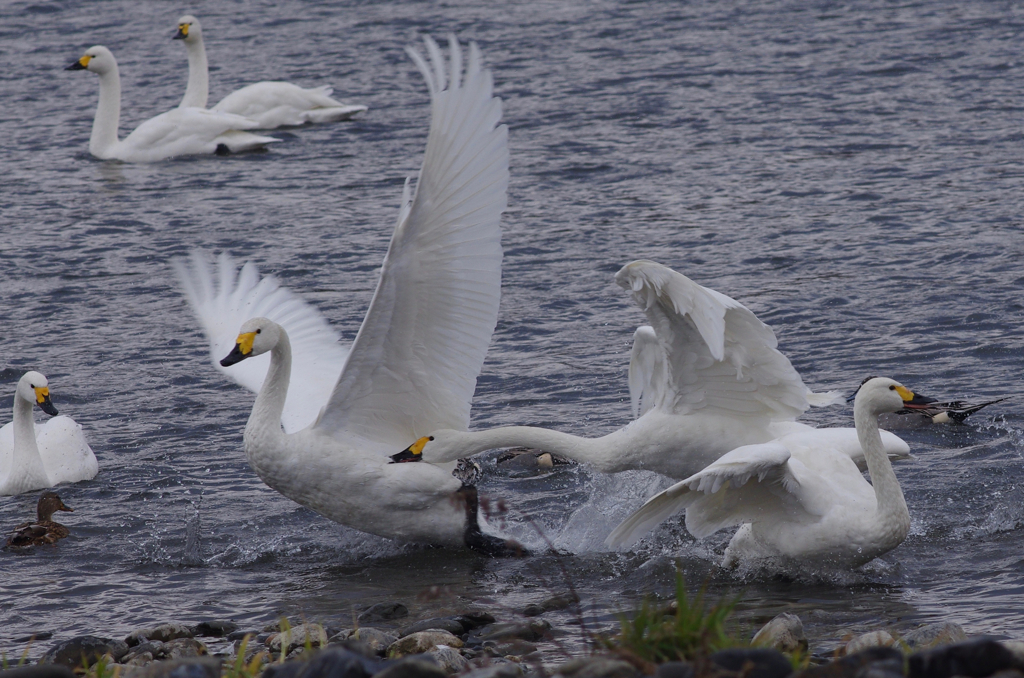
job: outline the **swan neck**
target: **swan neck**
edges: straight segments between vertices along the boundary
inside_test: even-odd
[[[463,432],[460,444],[464,446],[454,458],[469,456],[485,450],[506,447],[525,447],[537,449],[556,454],[580,462],[592,464],[605,473],[620,470],[615,453],[617,447],[612,440],[615,434],[601,438],[585,438],[544,428],[525,426],[510,426],[475,432]]]
[[[264,440],[270,440],[284,437],[281,421],[290,380],[291,364],[291,355],[290,342],[286,334],[282,331],[278,342],[271,351],[270,365],[263,384],[254,404],[253,409],[246,427],[246,438],[255,435]]]
[[[118,133],[120,109],[121,89],[118,69],[115,65],[112,69],[99,75],[100,85],[99,101],[90,138],[90,153],[96,157],[108,158],[114,146],[118,144]]]
[[[13,415],[13,450],[8,477],[6,479],[0,478],[0,484],[4,484],[8,493],[18,493],[49,486],[49,480],[38,448],[32,412],[33,404],[17,396],[14,400]]]
[[[186,90],[179,107],[191,107],[206,108],[208,100],[208,64],[203,41],[201,39],[195,42],[185,42],[188,58],[189,72]]]
[[[885,450],[880,434],[877,415],[855,404],[854,415],[856,429],[859,441],[864,452],[870,478],[876,496],[877,506],[880,514],[895,519],[909,527],[909,512],[899,483]]]

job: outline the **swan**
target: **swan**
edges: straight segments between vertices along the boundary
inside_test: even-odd
[[[66,416],[57,416],[58,412],[51,402],[47,378],[38,372],[30,371],[22,376],[16,387],[13,410],[13,421],[0,428],[0,495],[13,495],[54,486],[60,483],[93,479],[99,471],[95,455],[86,441],[81,426]],[[32,417],[33,404],[54,418],[37,428]]]
[[[305,89],[287,82],[261,81],[244,87],[228,95],[210,110],[241,115],[256,121],[260,129],[271,129],[282,126],[294,126],[310,123],[321,123],[345,120],[368,110],[366,106],[346,104],[331,98],[332,88],[327,86]],[[208,67],[200,22],[193,15],[184,15],[178,21],[175,39],[183,41],[188,55],[189,75],[185,94],[179,106],[206,108],[208,97]]]
[[[788,444],[781,440],[736,448],[703,470],[652,497],[611,533],[605,542],[612,547],[627,546],[682,508],[686,509],[686,528],[699,539],[728,526],[741,525],[724,552],[723,567],[733,567],[742,561],[779,557],[855,568],[897,547],[909,533],[910,517],[904,497],[882,442],[878,421],[879,414],[896,412],[913,399],[913,393],[891,378],[873,378],[860,388],[854,404],[855,428],[866,456],[870,484],[846,453],[832,448]]]
[[[53,492],[44,492],[39,498],[37,504],[37,519],[17,526],[10,532],[5,545],[11,547],[26,547],[47,544],[53,544],[69,535],[70,531],[67,527],[52,520],[53,514],[57,511],[73,512],[73,509],[65,505],[59,496]]]
[[[423,461],[442,463],[494,448],[518,446],[537,448],[589,464],[606,474],[640,468],[678,479],[689,477],[736,447],[771,441],[785,435],[793,438],[794,444],[824,444],[841,449],[858,463],[864,463],[864,454],[854,428],[816,429],[794,420],[810,406],[831,404],[839,397],[833,392],[818,394],[809,390],[787,358],[778,350],[774,332],[742,304],[721,293],[698,285],[687,277],[661,264],[642,260],[627,264],[614,276],[617,283],[629,292],[652,324],[636,330],[629,375],[635,419],[626,426],[601,438],[585,438],[541,428],[514,426],[477,431],[438,430],[416,441],[413,446],[393,456],[395,462]],[[887,452],[896,458],[909,455],[909,446],[888,431],[883,435]]]
[[[470,403],[497,318],[500,295],[500,215],[505,210],[508,179],[507,127],[500,123],[501,101],[492,95],[491,72],[482,70],[480,52],[472,42],[464,78],[461,47],[452,35],[450,80],[445,76],[443,55],[435,42],[425,37],[430,65],[415,50],[408,50],[427,82],[432,101],[432,118],[425,156],[414,195],[406,181],[399,217],[370,307],[347,356],[317,312],[271,280],[259,280],[255,268],[244,268],[236,279],[231,262],[221,259],[222,278],[216,288],[208,271],[178,263],[178,271],[194,311],[207,331],[214,327],[210,313],[248,314],[221,363],[230,373],[269,353],[269,364],[254,365],[253,375],[238,380],[259,390],[243,435],[249,464],[268,486],[330,519],[362,531],[404,541],[466,546],[494,555],[509,552],[509,544],[480,530],[476,489],[453,476],[456,464],[391,465],[388,454],[400,442],[437,428],[466,428],[469,419]],[[326,390],[318,379],[333,381]],[[211,334],[211,350],[219,344]],[[254,316],[264,312],[278,319]]]
[[[116,60],[110,50],[102,46],[94,46],[64,70],[87,70],[100,75],[100,95],[89,144],[90,154],[101,159],[115,159],[127,162],[153,162],[179,156],[248,151],[261,148],[281,140],[242,131],[260,127],[256,122],[240,116],[194,108],[177,108],[144,121],[123,140],[118,138],[121,90],[119,72]]]

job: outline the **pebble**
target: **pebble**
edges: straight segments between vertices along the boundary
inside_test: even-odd
[[[970,641],[937,647],[933,649],[916,653],[910,656],[908,662],[908,678],[951,678],[955,676],[963,676],[982,678],[1007,670],[1024,670],[1024,665],[1011,650],[998,641],[987,638],[981,638]]]
[[[406,617],[410,614],[408,609],[404,604],[393,602],[382,602],[374,605],[363,611],[358,617],[359,623],[365,623],[379,621],[387,621]]]
[[[798,616],[790,613],[781,613],[772,619],[755,634],[751,642],[753,646],[775,649],[784,652],[790,653],[799,651],[804,652],[808,649],[808,643],[804,630],[802,622]]]
[[[131,678],[220,678],[221,670],[221,659],[212,657],[195,658],[156,662],[131,673]]]
[[[446,631],[440,630],[430,630],[413,633],[401,638],[390,645],[387,649],[387,657],[396,658],[428,652],[438,646],[443,645],[455,648],[461,648],[464,644],[461,639]]]
[[[438,666],[430,661],[419,658],[407,658],[407,659],[393,663],[386,668],[374,675],[374,678],[447,678],[448,674]]]
[[[898,666],[898,673],[902,675],[904,658],[899,650],[889,647],[872,647],[857,653],[849,655],[823,665],[809,667],[798,674],[797,678],[864,678],[869,672],[876,676],[881,673],[886,673],[894,666]]]
[[[58,664],[49,664],[45,665],[34,665],[20,666],[15,668],[3,670],[2,674],[4,678],[75,678],[75,675],[71,669],[65,666]]]
[[[181,638],[194,638],[191,628],[178,624],[164,624],[154,628],[138,629],[134,631],[125,638],[125,642],[130,647],[137,645],[146,640],[152,640],[164,642]]]
[[[709,658],[711,662],[724,669],[735,672],[742,672],[743,678],[784,678],[793,673],[793,668],[788,658],[777,650],[760,648],[748,649],[735,648],[723,650],[713,653]]]
[[[522,656],[529,655],[537,651],[537,646],[527,641],[520,639],[512,639],[508,641],[495,641],[489,640],[484,643],[484,649],[489,655],[505,657],[506,656]]]
[[[39,659],[39,664],[58,664],[74,669],[82,667],[83,662],[88,666],[92,666],[103,656],[109,654],[113,657],[114,661],[118,661],[127,654],[129,648],[125,642],[88,635],[82,635],[57,643]]]
[[[370,627],[362,627],[357,629],[344,631],[334,636],[328,642],[332,644],[337,643],[342,644],[354,651],[362,651],[346,641],[354,641],[364,647],[371,655],[384,656],[389,646],[398,640],[398,635]]]
[[[417,622],[406,627],[401,630],[398,637],[403,637],[412,633],[429,630],[441,630],[446,631],[454,635],[462,635],[468,630],[457,620],[449,618],[435,618]]]
[[[551,631],[551,624],[544,620],[532,620],[528,622],[518,622],[494,624],[484,630],[480,635],[481,640],[495,640],[516,638],[529,641],[535,641],[540,640]]]
[[[631,664],[622,660],[603,656],[592,656],[571,660],[556,669],[556,675],[561,675],[570,678],[639,678],[643,675]]]
[[[894,636],[883,630],[879,630],[863,634],[849,641],[844,648],[844,654],[849,655],[855,654],[871,647],[891,647],[895,642]]]
[[[905,634],[902,639],[911,649],[921,649],[962,642],[967,639],[963,628],[958,624],[951,622],[941,622],[926,625]]]
[[[498,663],[476,668],[462,676],[462,678],[520,678],[523,674],[522,667],[516,663]]]
[[[440,668],[448,674],[452,674],[461,672],[469,667],[469,661],[461,655],[457,649],[444,645],[440,645],[429,651],[428,655],[434,659]]]
[[[557,595],[547,599],[538,604],[531,604],[527,605],[523,612],[524,616],[532,617],[537,616],[546,612],[561,610],[569,607],[580,600],[575,593],[566,593],[568,594]]]
[[[496,619],[490,614],[486,612],[478,610],[471,610],[458,615],[452,619],[459,622],[464,628],[466,632],[491,624],[495,623]]]
[[[273,654],[278,655],[283,651],[286,656],[297,648],[304,648],[307,644],[313,647],[323,647],[327,645],[327,634],[322,625],[315,623],[304,623],[292,627],[287,630],[271,635],[264,643]]]

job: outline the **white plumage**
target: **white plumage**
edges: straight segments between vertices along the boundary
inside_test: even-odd
[[[236,90],[222,99],[210,110],[244,116],[257,122],[259,128],[265,129],[314,123],[334,122],[348,119],[367,110],[367,106],[342,103],[331,97],[333,90],[327,86],[306,89],[287,82],[261,81]],[[208,99],[208,66],[200,23],[193,15],[185,15],[178,20],[178,31],[175,38],[183,41],[186,47],[189,65],[189,80],[180,107],[206,108]]]
[[[837,393],[813,394],[778,348],[774,332],[743,305],[664,266],[648,261],[637,261],[624,266],[616,275],[617,284],[629,291],[652,325],[637,329],[630,364],[629,382],[636,421],[604,437],[591,439],[533,427],[504,427],[480,432],[434,431],[422,451],[424,461],[449,461],[497,447],[526,446],[550,451],[594,466],[608,473],[634,469],[652,470],[674,478],[687,478],[736,447],[769,441],[788,435],[825,441],[860,464],[865,459],[855,429],[815,429],[794,420],[810,406],[835,402]],[[883,435],[887,452],[894,457],[906,456],[910,450],[900,438],[887,432]]]
[[[14,398],[13,421],[0,428],[0,495],[13,495],[54,486],[66,482],[77,482],[95,477],[99,469],[95,455],[85,439],[81,426],[66,416],[57,416],[36,427],[32,415],[33,406],[37,404],[49,414],[57,412],[50,402],[47,378],[38,372],[29,371],[19,380]]]
[[[67,70],[90,70],[100,77],[100,95],[89,144],[90,154],[101,159],[115,159],[127,162],[153,162],[180,156],[212,154],[226,150],[234,153],[262,148],[279,140],[271,137],[261,136],[244,131],[258,127],[256,122],[240,116],[194,108],[177,108],[143,122],[122,141],[118,137],[121,91],[118,66],[113,54],[105,47],[95,46],[88,49],[85,55],[71,65]]]
[[[810,436],[800,444],[784,439],[736,448],[701,471],[654,496],[612,532],[606,543],[614,547],[629,545],[676,512],[686,509],[686,527],[700,539],[729,526],[741,525],[726,550],[723,565],[730,566],[749,559],[781,558],[856,567],[900,545],[910,529],[908,509],[878,432],[878,414],[897,411],[914,395],[892,379],[874,378],[862,387],[855,403],[854,419],[872,482],[867,482],[849,455]]]
[[[221,262],[222,282],[214,287],[207,272],[185,287],[215,352],[227,335],[220,319],[267,313],[244,322],[231,362],[270,352],[270,363],[236,380],[248,387],[265,374],[245,432],[245,449],[251,465],[269,486],[331,519],[364,531],[398,539],[444,544],[462,544],[476,525],[475,504],[470,516],[457,495],[464,487],[451,473],[455,464],[390,464],[388,456],[398,441],[422,436],[434,428],[468,426],[470,402],[497,318],[500,294],[500,215],[505,208],[508,179],[507,128],[500,124],[501,101],[493,96],[490,72],[482,70],[479,50],[471,43],[464,80],[460,46],[451,38],[451,83],[445,78],[443,57],[434,41],[426,39],[433,71],[417,53],[409,50],[428,83],[432,101],[432,116],[425,157],[414,195],[406,185],[399,217],[371,304],[346,360],[341,359],[331,334],[310,318],[316,313],[270,280],[257,283],[255,268],[244,269],[237,281],[230,261]],[[299,374],[313,357],[306,353],[331,353],[325,373],[344,363],[329,395]],[[314,401],[320,416],[308,427],[286,435],[279,424],[301,403],[293,426]],[[178,267],[186,281],[189,271]]]

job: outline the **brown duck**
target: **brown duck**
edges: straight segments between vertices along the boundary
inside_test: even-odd
[[[69,529],[51,519],[55,511],[62,511],[73,512],[73,509],[65,505],[57,494],[53,492],[44,492],[39,498],[37,505],[37,520],[33,522],[27,522],[17,526],[10,534],[5,545],[12,547],[22,547],[46,544],[53,544],[69,535]]]

